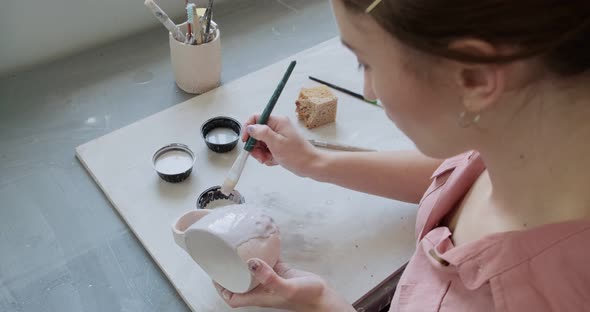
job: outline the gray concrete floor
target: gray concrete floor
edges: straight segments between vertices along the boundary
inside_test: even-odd
[[[175,86],[170,65],[166,30],[160,27],[107,46],[100,47],[61,61],[41,66],[31,71],[0,78],[0,311],[184,311],[188,309],[167,280],[74,156],[74,147],[191,98]],[[216,19],[222,30],[223,60],[223,82],[230,81],[338,35],[328,1],[308,0],[241,0],[223,2],[216,9]]]

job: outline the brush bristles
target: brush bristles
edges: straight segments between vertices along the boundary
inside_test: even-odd
[[[229,196],[234,190],[237,183],[235,182],[238,182],[228,178],[226,178],[221,188],[221,192],[226,196]]]
[[[194,21],[194,12],[196,5],[193,3],[189,3],[186,7],[187,13],[187,17],[188,23],[193,23]]]

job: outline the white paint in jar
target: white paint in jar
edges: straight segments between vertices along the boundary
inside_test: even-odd
[[[215,144],[228,144],[234,141],[238,138],[238,136],[235,131],[229,128],[217,128],[213,129],[206,135],[205,140],[210,143]]]
[[[193,163],[193,159],[190,155],[183,151],[176,150],[172,150],[163,154],[156,159],[155,166],[156,170],[161,173],[170,175],[171,174],[177,174],[182,173],[188,170],[192,167]]]

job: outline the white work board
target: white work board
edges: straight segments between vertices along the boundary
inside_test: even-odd
[[[355,57],[336,38],[277,63],[78,147],[77,156],[117,210],[192,310],[197,312],[232,311],[218,296],[209,278],[174,241],[171,232],[171,225],[176,218],[195,207],[198,195],[211,186],[220,185],[243,144],[228,154],[217,154],[208,150],[200,134],[200,126],[209,118],[222,115],[244,121],[251,114],[263,110],[291,60],[297,60],[297,65],[272,114],[289,116],[306,137],[328,141],[383,150],[408,149],[414,146],[387,118],[383,110],[339,92],[338,114],[336,123],[309,131],[297,122],[294,103],[300,88],[318,85],[307,79],[309,75],[362,92],[362,74],[357,69]],[[416,206],[361,193],[299,177],[279,167],[266,167],[250,159],[236,188],[242,193],[247,203],[263,206],[279,225],[281,231],[283,259],[294,267],[314,272],[322,276],[351,303],[358,299],[407,262],[415,248],[414,233]],[[189,179],[179,184],[166,183],[159,178],[152,168],[152,155],[159,148],[170,143],[183,143],[189,146],[197,157],[194,169]],[[244,308],[237,311],[260,311],[260,308]]]

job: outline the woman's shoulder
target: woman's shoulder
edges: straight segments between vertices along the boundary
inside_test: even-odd
[[[458,169],[464,170],[467,169],[473,169],[469,164],[473,163],[482,162],[479,152],[475,151],[469,151],[444,160],[440,166],[434,171],[431,177],[433,179],[444,174],[444,173]]]
[[[506,304],[506,310],[522,311],[526,310],[547,311],[590,311],[590,271],[587,266],[590,261],[590,249],[586,248],[590,240],[590,219],[550,224],[532,230],[515,232],[496,246],[487,252],[494,255],[486,260],[489,265],[487,269],[490,280],[497,292],[493,295]],[[477,261],[481,261],[486,256],[477,256]]]
[[[485,169],[483,161],[477,151],[470,151],[445,160],[431,176],[431,184],[420,202],[417,218],[416,233],[420,240],[422,233],[426,233],[431,229],[437,225],[440,221],[470,189],[477,179]]]

